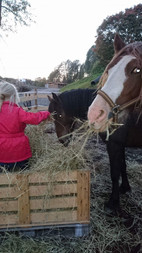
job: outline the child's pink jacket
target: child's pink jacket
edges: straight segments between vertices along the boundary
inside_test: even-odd
[[[24,134],[24,130],[25,130],[27,124],[37,125],[42,121],[46,119],[47,119],[50,114],[48,111],[36,112],[37,113],[28,112],[24,111],[21,107],[19,107],[15,104],[10,105],[9,101],[5,101],[2,105],[2,107],[0,113],[0,162],[5,163],[11,163],[25,160],[31,157],[32,155],[28,137]]]

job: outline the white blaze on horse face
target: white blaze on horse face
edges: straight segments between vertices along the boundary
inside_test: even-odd
[[[135,58],[134,56],[130,55],[126,55],[115,65],[108,71],[108,76],[107,80],[102,89],[112,100],[115,103],[117,99],[120,95],[122,91],[124,86],[123,85],[127,78],[125,71],[125,69],[127,65],[131,60]],[[110,111],[110,107],[106,101],[99,95],[96,96],[96,97],[89,108],[88,113],[89,124],[94,124],[94,128],[97,129],[101,130],[99,131],[104,131],[105,128],[106,130],[106,123],[108,119],[108,115]]]
[[[123,56],[123,58],[114,66],[110,69],[109,68],[108,74],[108,78],[105,84],[102,89],[112,100],[115,104],[117,98],[119,97],[124,87],[123,85],[124,83],[127,79],[126,72],[125,74],[125,69],[127,65],[131,60],[135,58],[136,57],[129,55],[125,55],[127,56]]]

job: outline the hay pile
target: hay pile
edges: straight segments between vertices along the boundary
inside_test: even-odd
[[[56,134],[45,133],[46,125],[44,122],[37,126],[34,126],[28,125],[26,129],[26,133],[29,138],[32,151],[32,158],[30,158],[30,171],[40,171],[53,172],[65,170],[67,171],[70,170],[83,169],[87,169],[86,155],[84,151],[84,140],[82,137],[74,138],[68,146],[69,147],[64,147],[58,140]]]

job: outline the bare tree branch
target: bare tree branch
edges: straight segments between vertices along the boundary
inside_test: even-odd
[[[31,24],[31,22],[34,22],[33,17],[29,10],[31,6],[29,2],[26,0],[10,0],[12,1],[6,0],[0,0],[0,26],[2,31],[12,31],[14,32],[18,26],[18,24],[27,26]]]
[[[1,25],[1,21],[2,17],[1,13],[2,7],[2,0],[0,0],[0,27]]]
[[[10,12],[15,16],[18,16],[18,14],[10,9],[8,7],[4,6],[1,5],[1,10],[3,8]],[[1,0],[0,0],[1,2],[3,1]]]

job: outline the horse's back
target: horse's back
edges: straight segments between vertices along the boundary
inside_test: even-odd
[[[63,104],[64,110],[68,115],[85,119],[87,118],[87,114],[88,108],[92,102],[94,98],[96,89],[73,89],[73,90],[62,92],[59,96]]]

